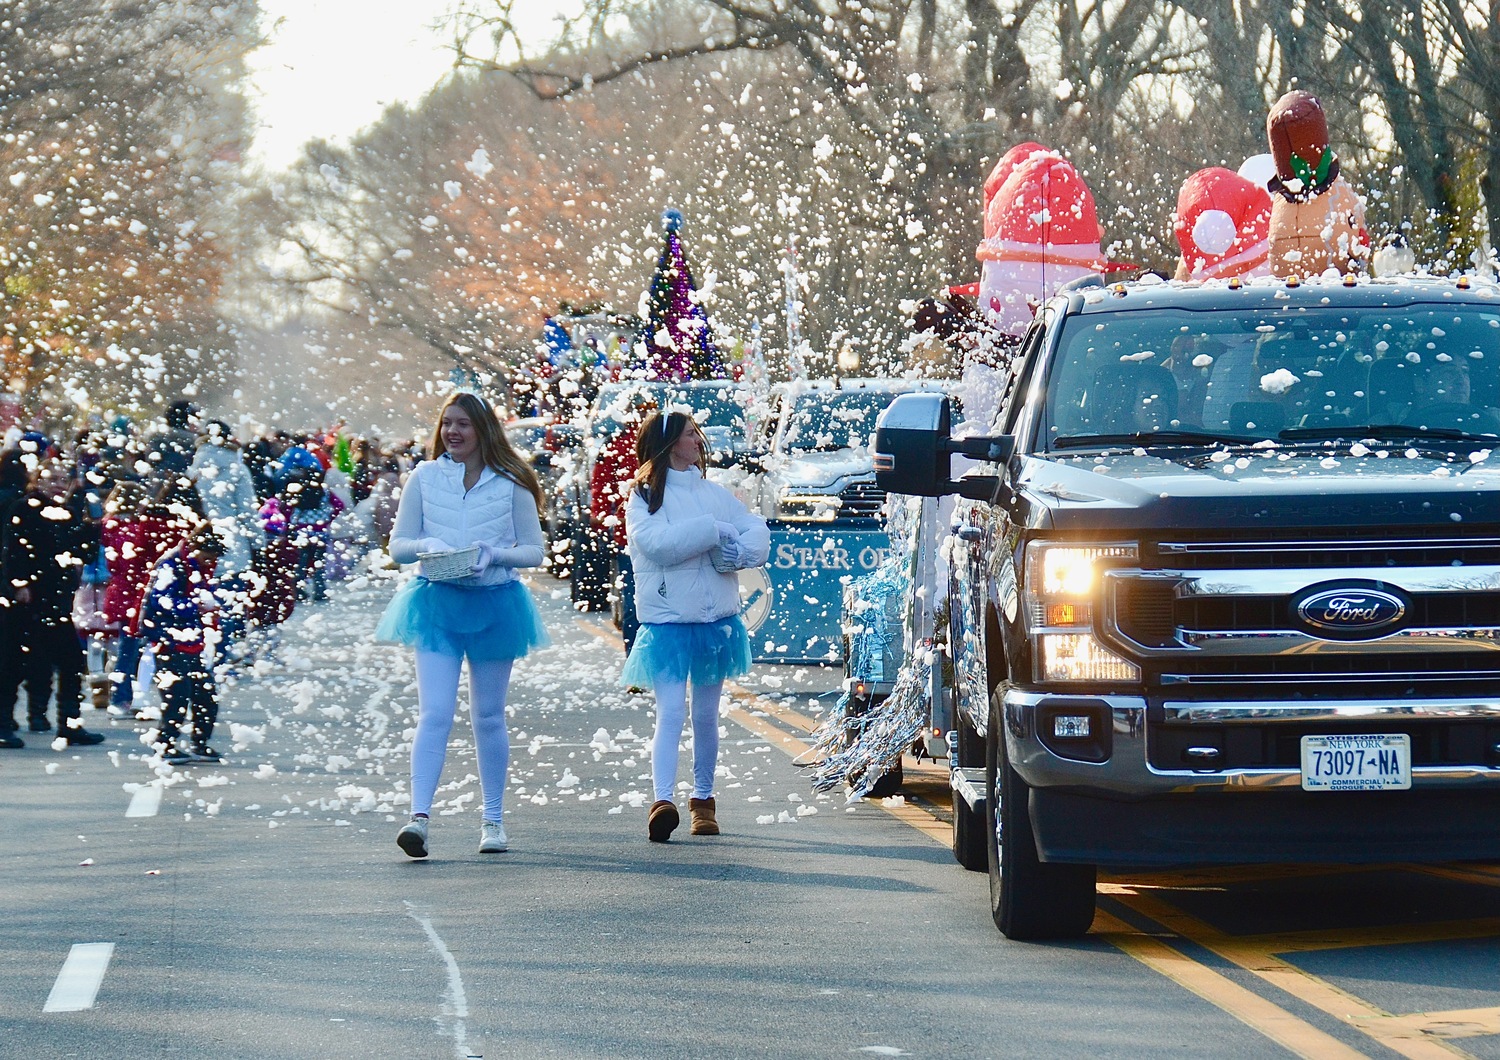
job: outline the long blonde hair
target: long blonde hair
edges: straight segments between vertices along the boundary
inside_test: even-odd
[[[439,411],[430,447],[431,457],[435,460],[447,452],[442,429],[443,416],[448,409],[456,406],[468,415],[475,430],[479,453],[485,465],[492,470],[509,478],[533,495],[539,515],[545,510],[545,500],[539,480],[529,462],[511,445],[492,408],[484,399],[470,392],[457,392],[450,396]]]

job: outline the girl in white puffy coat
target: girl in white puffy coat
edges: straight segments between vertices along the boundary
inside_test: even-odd
[[[655,799],[648,813],[648,838],[665,843],[681,819],[673,800],[680,740],[687,712],[689,680],[692,685],[693,785],[689,803],[693,834],[718,835],[714,784],[718,755],[719,707],[724,680],[749,671],[751,656],[748,634],[739,616],[738,570],[764,565],[770,548],[766,521],[751,512],[725,488],[704,479],[704,442],[693,417],[682,412],[652,414],[642,425],[636,447],[640,466],[626,510],[628,550],[635,573],[635,602],[642,627],[620,679],[624,686],[654,689],[658,712],[651,756]]]
[[[412,820],[399,831],[396,842],[410,857],[427,857],[429,818],[454,718],[461,667],[468,658],[471,712],[484,804],[479,852],[492,853],[508,849],[501,815],[509,761],[506,702],[513,661],[549,641],[527,587],[519,581],[516,569],[541,565],[545,543],[540,524],[541,488],[529,464],[512,449],[491,407],[475,394],[457,393],[445,403],[432,442],[433,459],[415,467],[403,488],[389,546],[391,557],[402,564],[475,546],[478,553],[467,573],[457,578],[429,579],[425,570],[396,594],[377,628],[377,639],[415,646],[420,715],[411,753]]]

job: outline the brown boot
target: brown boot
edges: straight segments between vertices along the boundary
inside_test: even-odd
[[[690,798],[690,809],[691,823],[690,834],[697,835],[717,835],[721,833],[716,820],[716,803],[714,798],[704,799]]]
[[[651,805],[648,814],[648,836],[651,842],[666,843],[680,821],[678,810],[670,800],[658,800]]]

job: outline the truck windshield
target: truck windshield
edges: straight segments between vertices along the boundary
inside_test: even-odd
[[[1459,440],[1500,436],[1500,310],[1465,304],[1229,311],[1152,310],[1076,316],[1066,324],[1049,377],[1043,448],[1079,448],[1091,442],[1178,445],[1271,440],[1288,441],[1364,436],[1390,438],[1403,434]]]
[[[783,437],[783,448],[790,450],[835,450],[865,445],[874,433],[876,420],[896,395],[888,391],[814,389],[798,395],[791,411]]]

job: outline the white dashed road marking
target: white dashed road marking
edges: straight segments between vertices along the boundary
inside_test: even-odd
[[[114,949],[114,943],[83,943],[72,946],[44,1006],[43,1012],[70,1012],[86,1010],[92,1007]]]
[[[126,818],[150,817],[157,815],[162,797],[163,788],[156,784],[148,784],[139,787],[135,790],[125,813]]]

